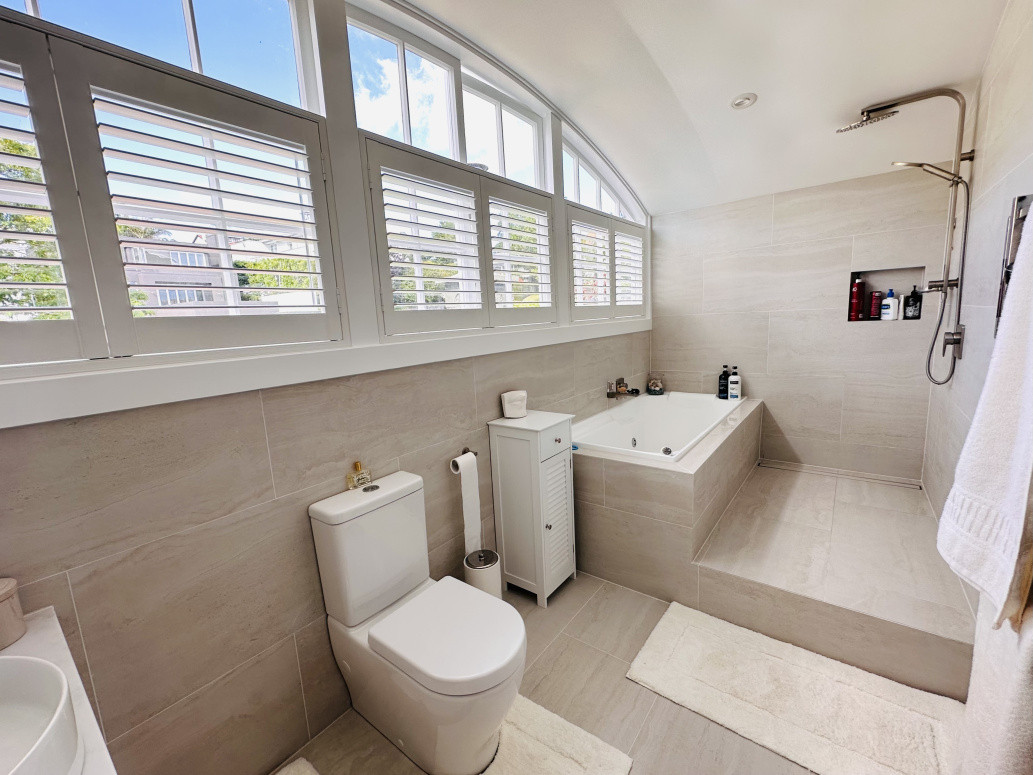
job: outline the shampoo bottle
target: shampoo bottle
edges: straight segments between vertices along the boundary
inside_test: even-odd
[[[728,399],[729,383],[730,374],[728,370],[728,365],[723,365],[723,370],[719,376],[718,391],[718,398],[723,399]]]
[[[742,395],[741,392],[741,378],[738,373],[737,366],[733,366],[733,371],[728,380],[728,393],[727,397],[730,399],[740,399]]]
[[[899,300],[895,297],[893,289],[891,287],[881,303],[881,320],[896,320],[898,316],[899,304]]]
[[[851,289],[849,304],[849,310],[848,321],[858,321],[864,319],[865,295],[865,284],[863,279],[859,277],[855,279]]]
[[[922,294],[917,291],[917,285],[915,285],[912,292],[905,298],[903,309],[903,319],[908,320],[916,320],[920,319],[923,299]]]

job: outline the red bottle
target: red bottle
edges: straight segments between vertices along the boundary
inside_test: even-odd
[[[869,315],[869,320],[880,320],[881,316],[881,305],[884,294],[880,291],[874,291],[870,294]]]
[[[856,278],[851,288],[849,304],[849,321],[858,321],[863,319],[865,295],[865,284],[862,278]]]

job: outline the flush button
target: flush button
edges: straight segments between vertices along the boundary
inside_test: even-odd
[[[380,485],[371,484],[373,485],[368,485],[362,488],[362,492],[366,493],[375,491],[380,489]]]

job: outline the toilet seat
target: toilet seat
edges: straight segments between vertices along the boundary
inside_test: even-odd
[[[445,577],[399,607],[369,628],[368,642],[371,649],[426,688],[440,694],[455,696],[476,694],[501,684],[523,665],[525,649],[525,631],[522,619],[513,607],[492,596],[450,577]]]

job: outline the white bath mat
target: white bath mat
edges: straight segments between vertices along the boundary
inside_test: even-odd
[[[304,758],[299,758],[279,770],[275,775],[320,775],[313,766]]]
[[[498,754],[484,775],[628,775],[632,765],[630,757],[596,737],[522,696],[518,696],[503,723]]]
[[[751,631],[673,602],[631,665],[628,678],[822,775],[947,775],[953,756],[953,739],[964,708],[960,702],[924,692]]]

